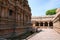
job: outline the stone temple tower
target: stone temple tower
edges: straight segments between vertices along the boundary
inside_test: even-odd
[[[11,37],[12,34],[16,34],[14,35],[17,36],[27,32],[28,28],[32,27],[31,26],[30,24],[31,20],[31,9],[30,8],[27,0],[3,0],[5,1],[1,0],[0,1],[0,36],[5,37],[3,38],[7,38]]]

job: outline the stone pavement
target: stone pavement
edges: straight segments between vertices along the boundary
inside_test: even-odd
[[[60,34],[59,34],[55,31],[52,29],[41,29],[43,30],[32,37],[27,40],[60,40]]]

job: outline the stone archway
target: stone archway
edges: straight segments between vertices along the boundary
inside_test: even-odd
[[[43,26],[43,22],[40,22],[40,26]]]
[[[40,28],[43,28],[43,22],[40,22]]]
[[[45,22],[45,26],[48,26],[48,22]]]
[[[53,26],[53,22],[49,22],[49,26]]]
[[[37,22],[36,21],[35,26],[39,26],[39,23]]]
[[[52,28],[53,28],[53,22],[49,22],[49,27]]]
[[[45,22],[44,24],[44,28],[47,28],[48,26],[48,22]]]

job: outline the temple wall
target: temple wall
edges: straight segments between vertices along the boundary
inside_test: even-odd
[[[53,29],[59,33],[60,33],[60,11],[59,7],[56,11],[57,14],[56,15],[54,19],[53,20]]]

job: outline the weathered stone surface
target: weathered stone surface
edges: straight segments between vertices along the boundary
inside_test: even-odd
[[[57,14],[56,15],[53,20],[53,26],[54,24],[53,29],[56,30],[59,34],[60,32],[60,9],[59,7],[56,11]]]
[[[60,34],[59,34],[53,29],[42,29],[42,31],[38,33],[33,36],[32,36],[27,40],[60,40]]]
[[[31,22],[31,9],[30,8],[27,0],[3,0],[5,1],[1,0],[0,3],[0,35],[6,35],[4,36],[8,35],[9,37],[8,33],[9,34],[13,33],[14,30],[17,34],[22,34],[22,32],[26,32],[27,31],[27,27],[31,27],[31,26],[28,22],[32,23]],[[27,24],[28,24],[28,25],[27,26]]]

